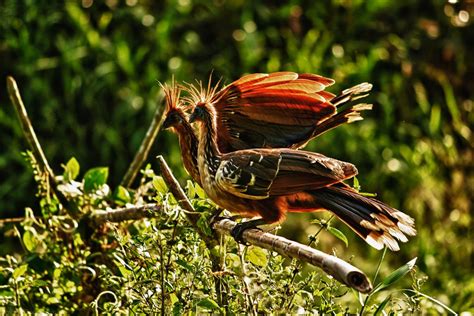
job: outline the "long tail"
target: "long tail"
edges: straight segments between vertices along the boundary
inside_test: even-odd
[[[411,236],[417,235],[414,226],[414,219],[404,213],[385,204],[373,198],[362,196],[354,190],[349,187],[338,185],[308,192],[304,200],[294,200],[288,211],[308,211],[311,207],[313,210],[322,208],[330,211],[335,214],[338,218],[344,222],[370,245],[379,250],[386,246],[393,251],[399,251],[399,246],[397,240],[401,242],[408,242],[406,235]]]

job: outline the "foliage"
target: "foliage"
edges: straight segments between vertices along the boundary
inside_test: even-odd
[[[156,80],[167,81],[174,75],[178,81],[204,79],[214,70],[214,78],[222,77],[228,82],[248,72],[264,72],[284,70],[317,73],[337,79],[333,93],[365,80],[374,84],[374,90],[368,101],[376,104],[364,121],[330,131],[307,148],[353,163],[358,167],[363,190],[378,193],[380,199],[415,217],[418,234],[396,255],[387,255],[380,271],[385,275],[417,256],[417,275],[430,278],[423,292],[443,301],[457,311],[473,311],[474,289],[472,274],[472,191],[474,180],[472,171],[474,64],[471,57],[473,49],[472,4],[466,1],[352,1],[338,0],[322,2],[301,0],[280,4],[263,1],[143,1],[67,2],[5,0],[0,3],[0,79],[12,74],[18,81],[30,116],[54,170],[74,155],[84,171],[99,166],[108,166],[108,182],[115,190],[83,194],[80,182],[68,182],[82,171],[69,161],[63,183],[76,197],[84,213],[112,202],[120,206],[135,200],[135,194],[117,186],[141,140],[160,97]],[[23,262],[33,248],[68,253],[52,260],[58,263],[75,251],[78,258],[87,256],[62,237],[62,231],[74,228],[73,220],[65,227],[56,220],[52,223],[42,222],[41,216],[60,216],[55,198],[48,192],[48,186],[35,187],[34,179],[45,177],[41,172],[31,173],[21,154],[26,147],[6,93],[4,89],[0,99],[0,217],[22,216],[26,207],[32,207],[18,240],[11,224],[0,224],[0,253],[21,275]],[[349,255],[362,253],[361,268],[370,272],[380,255],[355,238],[348,238],[349,248],[337,241],[339,231],[347,237],[352,237],[343,225],[334,222],[332,234],[320,235],[319,248]],[[184,176],[175,137],[161,132],[151,156],[163,151],[181,180]],[[307,217],[298,215],[289,219],[282,227],[283,234],[302,240],[319,228]],[[103,294],[98,302],[110,299],[111,294]],[[25,274],[33,275],[30,264]],[[19,240],[28,246],[20,249]],[[158,227],[156,220],[146,220]]]
[[[32,211],[28,210],[20,228],[15,228],[14,233],[20,240],[25,253],[21,256],[6,256],[0,258],[1,271],[0,276],[0,311],[7,313],[27,311],[37,313],[81,312],[86,313],[118,313],[137,312],[181,315],[190,312],[199,314],[206,312],[239,314],[278,313],[338,313],[377,309],[378,311],[437,310],[428,303],[431,298],[413,286],[405,297],[393,292],[382,303],[369,298],[389,287],[413,269],[414,261],[408,263],[385,278],[364,301],[361,296],[359,307],[356,300],[348,298],[353,293],[334,280],[313,269],[302,269],[302,265],[294,260],[290,262],[281,256],[254,246],[237,245],[232,239],[222,238],[216,249],[208,249],[194,229],[189,225],[175,199],[170,196],[162,179],[147,167],[143,172],[140,188],[133,192],[126,190],[134,203],[154,201],[164,206],[155,219],[145,219],[125,224],[106,223],[94,230],[83,218],[78,221],[62,213],[52,214],[45,205],[41,218],[35,217]],[[61,190],[69,197],[73,196],[84,212],[89,204],[104,207],[120,204],[123,200],[116,200],[105,182],[107,173],[105,168],[94,168],[86,172],[81,182],[74,181],[80,166],[74,157],[65,165],[64,175],[59,177]],[[196,208],[207,209],[212,206],[198,186],[188,181],[188,194]],[[209,257],[210,251],[217,252],[222,262],[219,270],[215,269]],[[321,221],[321,230],[309,239],[314,242],[323,228],[331,232],[328,221]],[[38,187],[45,189],[49,185],[43,178],[37,177]],[[38,168],[31,154],[27,154],[33,167]],[[336,237],[347,240],[344,234],[338,230]],[[418,284],[421,279],[414,277],[414,284]]]

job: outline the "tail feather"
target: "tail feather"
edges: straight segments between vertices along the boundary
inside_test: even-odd
[[[332,186],[326,188],[308,192],[312,197],[312,201],[308,199],[305,202],[307,208],[313,207],[313,209],[322,208],[329,210],[350,227],[369,244],[376,249],[381,249],[386,246],[393,251],[398,251],[399,247],[398,242],[408,242],[407,236],[412,236],[416,235],[416,231],[414,227],[414,220],[409,216],[373,198],[362,196],[352,189],[348,187],[338,186]],[[298,205],[300,209],[303,205]]]

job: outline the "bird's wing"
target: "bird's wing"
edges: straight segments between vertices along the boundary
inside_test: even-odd
[[[305,190],[313,190],[340,182],[357,174],[357,170],[352,164],[343,162],[314,153],[303,151],[280,149],[256,149],[238,151],[225,154],[216,174],[216,183],[222,189],[237,196],[250,199],[264,199],[271,196],[291,194]]]
[[[219,131],[218,145],[222,152],[228,152],[241,149],[269,147],[276,148],[290,147],[294,144],[300,142],[310,136],[316,123],[322,121],[336,112],[336,107],[329,102],[335,95],[323,90],[335,82],[331,79],[311,74],[299,74],[291,72],[279,72],[268,74],[257,73],[245,76],[223,88],[216,96],[215,108],[217,113],[217,127]]]

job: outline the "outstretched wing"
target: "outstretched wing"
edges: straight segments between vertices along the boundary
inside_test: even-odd
[[[216,183],[222,189],[237,196],[250,199],[264,199],[272,196],[285,195],[307,190],[313,190],[340,182],[357,174],[357,169],[351,164],[310,152],[285,149],[256,149],[237,151],[224,155],[222,162],[216,174]]]
[[[277,72],[279,73],[265,74],[259,73],[245,76],[225,87],[217,94],[215,99],[219,100],[214,104],[217,114],[217,127],[219,131],[218,146],[223,153],[241,149],[266,147],[279,148],[289,147],[311,136],[316,123],[322,121],[336,113],[336,107],[329,101],[336,96],[323,90],[335,82],[331,79],[311,74],[299,74],[291,72]]]

